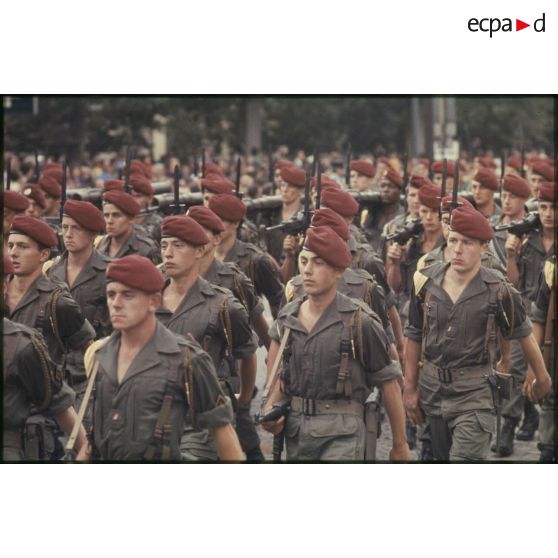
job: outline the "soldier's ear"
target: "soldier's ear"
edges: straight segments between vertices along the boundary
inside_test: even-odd
[[[486,253],[489,248],[489,242],[485,241],[482,241],[481,244],[481,254],[482,254]]]
[[[149,295],[149,305],[150,309],[154,312],[161,306],[162,301],[162,297],[161,293],[154,293]]]
[[[50,259],[51,251],[51,249],[49,248],[39,246],[40,252],[40,263],[44,263]]]

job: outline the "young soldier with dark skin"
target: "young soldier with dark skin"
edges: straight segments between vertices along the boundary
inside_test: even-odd
[[[344,460],[364,460],[365,450],[364,404],[374,385],[380,386],[392,427],[393,445],[389,458],[394,461],[409,461],[410,454],[405,435],[405,419],[399,381],[402,374],[398,363],[390,361],[387,340],[379,322],[356,301],[337,292],[337,282],[345,269],[351,262],[351,256],[347,245],[331,228],[322,226],[308,229],[304,247],[299,256],[299,265],[304,281],[305,296],[294,301],[283,308],[271,330],[273,339],[268,358],[268,376],[279,351],[279,341],[290,331],[290,343],[283,355],[282,392],[290,401],[291,411],[285,423],[284,418],[262,424],[265,429],[277,434],[285,427],[287,459],[295,461]],[[351,353],[342,341],[345,336],[345,323],[358,313],[360,321],[355,327],[354,348]]]
[[[97,362],[98,372],[95,382],[95,393],[93,417],[95,447],[101,459],[124,461],[137,460],[178,460],[179,446],[187,415],[200,427],[210,428],[219,458],[228,461],[242,461],[244,457],[233,428],[231,408],[220,388],[210,358],[196,342],[175,334],[158,322],[154,314],[161,304],[161,291],[164,281],[161,273],[149,259],[134,254],[111,263],[107,270],[107,299],[114,332],[108,339],[98,341],[86,358]]]
[[[449,263],[434,264],[415,274],[415,283],[411,298],[409,323],[406,329],[407,337],[404,398],[406,410],[411,421],[416,424],[424,423],[424,413],[430,426],[434,458],[442,461],[483,460],[487,458],[494,425],[494,402],[490,384],[495,351],[492,327],[497,328],[506,339],[518,339],[524,353],[533,368],[536,378],[534,388],[537,398],[545,395],[550,388],[551,382],[519,294],[491,271],[481,266],[481,257],[493,235],[492,227],[481,213],[466,207],[453,209],[448,241],[452,258]],[[499,362],[495,369],[502,370]],[[513,309],[514,319],[510,321]]]

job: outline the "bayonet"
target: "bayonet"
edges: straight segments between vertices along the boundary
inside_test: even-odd
[[[61,198],[59,212],[59,223],[62,224],[64,205],[66,201],[67,193],[67,159],[64,160],[63,168],[61,188],[62,188]]]
[[[439,210],[439,216],[441,220],[441,216],[442,200],[445,198],[446,194],[446,188],[447,166],[447,159],[444,159],[443,164],[442,184],[441,185],[441,198]]]
[[[239,156],[237,160],[236,171],[236,187],[235,192],[236,196],[240,199],[242,199],[242,195],[240,191],[240,187],[241,165],[241,157]]]
[[[321,205],[321,166],[319,162],[317,164],[317,189],[316,202],[315,209],[319,209]]]
[[[452,199],[450,207],[450,215],[453,210],[459,206],[458,201],[459,176],[460,171],[459,166],[459,159],[457,159],[455,163],[454,179],[454,183],[452,193]]]
[[[350,188],[350,174],[351,168],[350,170],[351,158],[351,145],[349,142],[346,158],[345,180],[347,189],[348,188]]]
[[[37,183],[39,179],[40,175],[40,170],[38,154],[37,150],[34,151],[35,165],[35,175],[33,181],[35,183]]]
[[[129,182],[131,170],[132,150],[128,145],[126,152],[125,172],[124,177],[125,184],[124,185],[124,192],[130,193],[131,189],[129,185]]]
[[[11,157],[8,157],[7,161],[6,174],[6,190],[10,190],[11,180]]]
[[[174,189],[173,187],[174,201],[174,213],[179,216],[180,212],[180,207],[179,190],[180,170],[179,165],[175,165],[174,169],[173,178],[173,183]]]

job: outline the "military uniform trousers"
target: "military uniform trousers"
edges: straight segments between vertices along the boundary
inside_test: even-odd
[[[489,364],[451,370],[441,369],[426,361],[420,373],[419,383],[420,405],[426,416],[430,430],[434,459],[440,461],[481,461],[487,458],[492,437],[495,430],[495,408],[489,378],[492,373]]]
[[[556,371],[554,367],[549,372],[552,379],[552,387],[549,393],[540,403],[539,432],[539,450],[552,452],[554,456],[554,461],[556,458],[556,435],[555,431],[556,419]]]
[[[286,445],[287,461],[363,461],[365,456],[365,436],[364,409],[363,405],[355,401],[337,400],[313,400],[297,397],[293,397],[291,401],[291,411],[286,422],[285,439]]]

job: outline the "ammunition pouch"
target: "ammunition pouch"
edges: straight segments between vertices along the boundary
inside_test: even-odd
[[[26,461],[50,461],[54,459],[56,448],[57,450],[56,429],[55,422],[42,415],[31,415],[27,420],[24,427],[23,438],[23,448]]]
[[[511,399],[514,389],[514,379],[511,374],[496,372],[488,377],[492,389],[495,405],[497,409],[502,405],[504,401]]]

